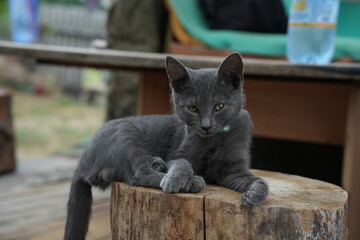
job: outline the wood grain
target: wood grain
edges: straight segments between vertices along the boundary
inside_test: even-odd
[[[113,183],[112,194],[112,200],[111,204],[113,207],[111,213],[112,233],[113,239],[155,239],[159,240],[166,239],[202,239],[204,235],[203,222],[203,198],[204,194],[201,193],[196,195],[186,194],[177,195],[167,194],[159,190],[133,187],[122,183]]]
[[[241,194],[234,191],[216,186],[208,186],[203,192],[196,194],[167,194],[160,190],[145,188],[134,187],[121,183],[113,183],[112,193],[111,216],[113,239],[241,239],[264,239],[268,240],[283,239],[347,239],[347,233],[346,219],[347,215],[347,193],[342,189],[334,185],[320,181],[292,175],[263,171],[253,171],[258,175],[263,177],[270,184],[270,197],[261,207],[245,207],[241,202]]]

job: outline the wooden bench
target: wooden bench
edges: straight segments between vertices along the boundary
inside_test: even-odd
[[[201,192],[197,194],[182,193],[178,194],[169,194],[160,190],[130,186],[124,183],[113,183],[112,192],[111,209],[112,239],[144,239],[171,240],[194,239],[198,240],[205,239],[222,239],[226,240],[239,239],[264,239],[268,240],[289,239],[326,239],[347,240],[347,193],[340,187],[327,183],[297,176],[265,171],[255,171],[256,175],[263,177],[270,185],[270,194],[268,200],[259,207],[245,207],[241,202],[241,194],[235,191],[216,186],[208,186]]]
[[[349,238],[355,240],[360,239],[360,188],[358,184],[360,180],[360,121],[360,64],[354,63],[336,63],[320,66],[291,64],[285,61],[253,59],[244,59],[245,69],[247,104],[246,108],[250,111],[255,127],[254,132],[255,136],[329,144],[342,145],[345,150],[343,163],[342,184],[349,193]],[[141,84],[138,105],[139,114],[170,113],[168,81],[164,69],[164,59],[167,54],[162,54],[77,48],[33,44],[25,45],[0,41],[0,53],[34,58],[38,63],[51,64],[96,67],[101,68],[130,70],[139,72],[141,76]],[[186,65],[193,68],[210,67],[218,67],[223,58],[217,57],[176,55],[176,57]]]

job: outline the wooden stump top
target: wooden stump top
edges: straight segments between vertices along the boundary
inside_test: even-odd
[[[112,193],[111,218],[113,239],[262,239],[346,239],[347,235],[346,219],[347,215],[347,192],[335,185],[320,181],[297,176],[266,171],[252,170],[255,174],[262,177],[269,183],[270,193],[267,201],[259,207],[245,207],[241,201],[241,194],[231,190],[216,186],[207,186],[201,193],[195,194],[182,193],[176,194],[169,194],[157,189],[135,187],[122,183],[113,183]]]

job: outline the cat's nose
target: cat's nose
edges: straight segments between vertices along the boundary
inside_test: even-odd
[[[200,127],[206,132],[207,132],[211,129],[211,125],[210,127]]]

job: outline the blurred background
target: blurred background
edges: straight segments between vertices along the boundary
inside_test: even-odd
[[[4,55],[0,55],[0,93],[2,99],[8,99],[7,104],[1,106],[2,111],[1,116],[8,115],[0,121],[7,123],[7,127],[12,126],[13,157],[9,152],[4,154],[4,144],[0,148],[3,160],[0,165],[0,239],[62,239],[63,235],[69,186],[72,174],[84,147],[97,129],[104,123],[106,116],[106,83],[109,77],[108,70],[36,64],[35,59]],[[106,39],[106,20],[111,1],[51,0],[41,0],[36,3],[38,31],[36,39],[27,42],[54,45],[89,48],[95,39]],[[94,216],[95,220],[92,224],[94,230],[89,232],[89,239],[110,239],[109,210],[109,192],[94,191]],[[20,6],[9,6],[16,1],[0,0],[0,40],[14,41],[14,28],[12,24],[15,20],[11,18],[11,10],[24,15],[28,11]],[[17,1],[18,4],[28,4],[32,1]],[[28,20],[26,30],[36,31],[30,28]]]
[[[1,0],[0,5],[0,40],[12,40],[25,43],[38,43],[53,46],[64,46],[84,48],[102,48],[148,52],[161,52],[196,55],[225,56],[232,51],[239,51],[246,58],[286,59],[287,24],[291,0],[273,0],[255,4],[248,1],[241,2],[231,1],[221,4],[215,0],[186,0],[182,1],[140,0],[133,1],[109,0],[19,0],[9,1]],[[12,92],[13,101],[13,120],[16,143],[16,155],[19,161],[37,158],[54,154],[73,154],[77,158],[88,140],[104,121],[136,114],[136,104],[138,85],[138,74],[124,71],[110,72],[106,70],[38,64],[31,58],[18,58],[14,56],[0,56],[0,85]],[[306,142],[293,142],[258,137],[254,139],[253,167],[263,169],[283,171],[320,179],[340,185],[341,179],[343,148],[337,145],[318,144]],[[359,28],[354,28],[352,23],[359,16],[355,14],[360,8],[358,1],[342,1],[339,13],[339,24],[335,47],[335,61],[354,62],[360,59]],[[319,159],[329,159],[326,163],[333,169],[332,174],[321,174],[320,170],[324,162],[318,161],[318,154],[327,155]],[[319,164],[310,169],[303,162],[307,160]],[[326,35],[321,41],[332,40],[335,35]],[[289,164],[287,159],[298,156],[299,160]],[[272,161],[261,161],[270,157]],[[290,149],[281,152],[277,149]],[[262,11],[269,8],[273,11]],[[240,8],[241,12],[233,11]]]
[[[71,151],[76,145],[86,141],[103,122],[105,118],[104,102],[105,84],[108,73],[104,70],[84,68],[36,65],[31,59],[22,59],[6,56],[0,56],[0,82],[1,86],[11,90],[13,98],[14,127],[16,138],[16,153],[19,160],[31,159],[55,153],[63,153]],[[100,1],[101,4],[92,5],[84,1],[74,0],[41,0],[38,5],[39,35],[37,42],[43,44],[47,44],[77,47],[90,47],[93,39],[105,39],[106,34],[105,26],[109,1]],[[1,0],[0,5],[0,40],[11,40],[11,28],[8,1]]]

